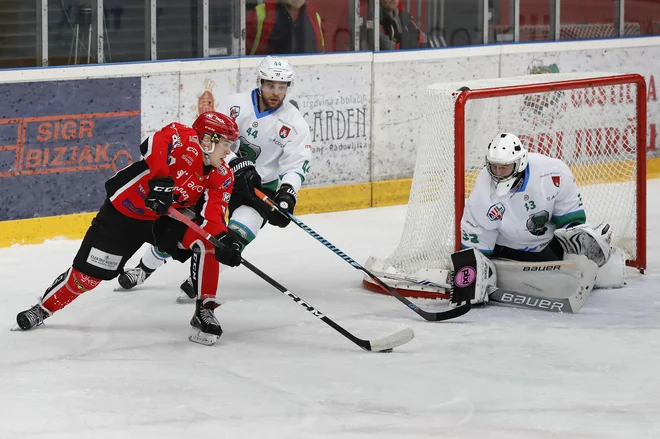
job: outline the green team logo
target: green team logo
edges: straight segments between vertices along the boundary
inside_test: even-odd
[[[256,162],[257,158],[261,155],[261,148],[257,145],[251,143],[244,137],[242,136],[239,138],[240,144],[239,148],[236,154],[241,158],[246,158],[252,161],[252,162]]]
[[[555,63],[547,64],[541,59],[533,59],[527,68],[527,73],[531,75],[540,74],[555,73],[559,73],[559,66]]]
[[[536,236],[540,236],[544,235],[547,230],[546,225],[550,218],[550,214],[545,210],[540,211],[540,212],[532,214],[528,219],[526,223],[526,227],[530,233]]]

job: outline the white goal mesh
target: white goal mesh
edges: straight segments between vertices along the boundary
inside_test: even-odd
[[[639,239],[638,218],[644,215],[644,203],[638,200],[638,192],[644,192],[645,175],[637,176],[646,169],[644,141],[639,145],[638,126],[645,126],[645,99],[643,79],[637,75],[620,75],[591,73],[575,74],[547,74],[430,85],[426,93],[425,135],[418,149],[405,225],[399,245],[387,259],[376,261],[379,267],[412,276],[421,270],[448,267],[449,255],[456,249],[456,227],[460,222],[464,200],[469,194],[477,174],[484,165],[486,147],[496,133],[502,131],[517,134],[530,151],[560,158],[571,168],[581,189],[588,223],[594,225],[607,221],[613,228],[615,237],[613,244],[624,249],[631,260],[644,261],[643,244]],[[455,179],[455,164],[463,159],[464,163]],[[639,104],[643,104],[644,118],[638,119]],[[642,103],[638,102],[638,87],[644,98]],[[463,93],[457,90],[467,86],[471,91]],[[464,107],[464,129],[460,118]]]

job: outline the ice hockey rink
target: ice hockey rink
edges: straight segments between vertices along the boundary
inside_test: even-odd
[[[116,281],[104,283],[46,321],[45,326],[29,332],[10,332],[17,312],[29,307],[51,282],[70,265],[80,241],[54,240],[45,243],[0,249],[0,328],[0,438],[251,438],[486,438],[490,439],[565,438],[660,438],[660,227],[654,219],[660,215],[660,180],[648,181],[648,269],[644,277],[630,270],[626,289],[596,291],[578,315],[558,314],[488,305],[450,322],[426,322],[393,297],[368,292],[361,287],[362,274],[293,224],[284,230],[267,227],[244,254],[245,258],[360,338],[379,338],[410,325],[415,330],[416,339],[388,354],[363,351],[242,266],[222,272],[219,295],[226,303],[216,312],[225,332],[216,346],[207,347],[187,341],[192,305],[175,304],[179,283],[186,277],[188,266],[171,261],[134,292],[115,292]],[[357,261],[364,262],[369,255],[386,256],[396,247],[405,220],[406,205],[344,212],[300,216],[301,220]],[[423,309],[442,310],[447,304],[428,300],[416,300]]]

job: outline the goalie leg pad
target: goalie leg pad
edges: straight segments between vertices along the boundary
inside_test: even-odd
[[[625,283],[625,278],[626,266],[625,264],[626,256],[623,250],[617,247],[612,247],[612,251],[608,260],[598,271],[594,287],[596,289],[619,288],[623,287]]]
[[[497,287],[502,289],[520,292],[540,297],[561,299],[566,298],[576,293],[579,288],[579,273],[576,264],[570,262],[558,261],[536,262],[527,262],[493,259],[498,274],[497,279]]]
[[[579,311],[592,291],[595,278],[598,269],[595,263],[583,255],[565,254],[565,261],[529,262],[524,262],[505,260],[493,260],[498,274],[497,285],[499,293],[499,298],[493,297],[493,301],[504,302],[511,302],[529,307],[555,311],[575,313]],[[518,296],[524,299],[519,304],[516,300]],[[509,294],[502,298],[502,293]],[[502,300],[507,298],[515,300]]]
[[[455,253],[451,255],[452,262],[454,269],[453,290],[450,299],[451,305],[458,306],[470,299],[472,304],[484,303],[488,301],[488,293],[489,287],[495,287],[497,280],[495,267],[491,261],[478,250],[472,248],[468,248]]]
[[[439,298],[448,299],[449,293],[452,273],[449,269],[421,268],[412,275],[401,273],[391,266],[387,266],[380,260],[370,256],[365,263],[364,266],[369,272],[391,287],[397,290],[402,294],[409,297]],[[373,285],[378,285],[368,274],[364,273],[363,281]]]
[[[584,255],[589,259],[595,262],[598,267],[602,267],[607,261],[610,255],[611,249],[611,241],[612,229],[609,225],[602,223],[594,229],[587,225],[583,224],[565,229],[557,229],[554,234],[557,239],[564,250],[565,254],[571,254]]]
[[[565,254],[564,257],[564,261],[570,261],[576,263],[579,275],[578,282],[578,292],[574,299],[580,307],[582,306],[593,290],[598,271],[598,268],[595,262],[583,255]]]

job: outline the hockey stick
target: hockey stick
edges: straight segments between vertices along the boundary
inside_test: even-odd
[[[388,279],[402,281],[437,288],[448,290],[450,290],[453,288],[451,284],[445,283],[438,283],[431,281],[423,279],[413,277],[396,273],[384,273],[383,277]]]
[[[300,305],[308,311],[363,349],[368,351],[381,352],[391,352],[393,348],[397,347],[411,341],[414,337],[414,331],[410,328],[406,328],[384,338],[373,340],[364,340],[357,337],[352,334],[296,295],[289,291],[283,286],[243,258],[241,258],[242,265]],[[172,207],[168,208],[168,215],[183,223],[217,247],[224,245],[219,240],[205,231],[199,226]]]
[[[292,214],[282,209],[264,193],[255,188],[255,194],[273,209],[286,216],[298,226],[306,232],[355,268],[361,271],[371,278],[376,284],[428,321],[441,321],[455,318],[464,315],[471,309],[471,304],[469,300],[465,305],[440,312],[431,312],[423,310],[403,296],[357,262],[351,258],[328,241]]]

